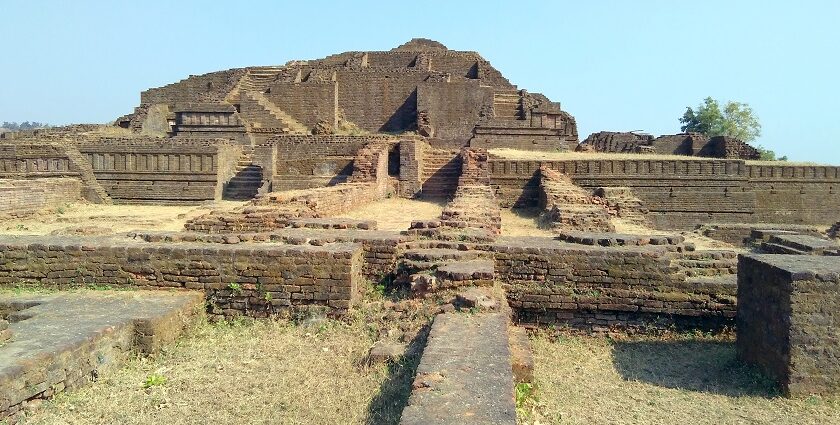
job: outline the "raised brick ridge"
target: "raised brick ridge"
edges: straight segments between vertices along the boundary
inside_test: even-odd
[[[437,316],[432,326],[415,378],[411,395],[400,420],[400,425],[439,424],[516,424],[516,409],[513,392],[514,384],[507,330],[509,318],[503,313],[464,314],[448,313]]]

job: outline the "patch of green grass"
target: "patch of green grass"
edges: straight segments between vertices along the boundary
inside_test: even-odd
[[[238,283],[232,282],[228,284],[228,288],[237,296],[242,294],[243,293],[243,289],[241,285]]]
[[[156,373],[154,373],[147,376],[143,384],[143,388],[147,389],[153,387],[165,385],[168,379],[164,376]]]

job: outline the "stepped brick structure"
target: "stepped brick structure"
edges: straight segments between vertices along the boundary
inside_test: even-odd
[[[0,235],[0,287],[37,286],[65,289],[95,284],[190,292],[213,318],[310,314],[343,316],[385,286],[396,297],[412,297],[438,311],[401,423],[459,423],[476,418],[494,423],[516,423],[513,384],[531,379],[533,365],[515,325],[559,325],[587,331],[687,329],[719,330],[738,325],[739,355],[771,375],[790,394],[837,391],[839,379],[832,330],[838,246],[840,191],[840,167],[755,161],[759,151],[735,139],[689,133],[656,137],[635,133],[599,132],[579,144],[575,118],[544,96],[517,88],[476,52],[453,51],[434,41],[417,38],[389,51],[340,53],[320,59],[213,72],[142,92],[137,108],[110,127],[84,125],[0,134],[0,217],[11,220],[83,201],[99,204],[202,205],[209,209],[183,218],[183,231],[137,231],[99,236]],[[407,220],[404,228],[391,231],[368,217],[344,218],[340,215],[394,197],[421,198],[443,207],[437,219]],[[76,375],[65,380],[43,379],[5,403],[0,393],[0,420],[20,417],[21,406],[81,382]],[[0,303],[0,359],[15,343],[16,324]],[[525,237],[508,231],[508,213],[535,218]],[[44,371],[33,365],[31,375],[40,378]],[[762,254],[738,257],[745,248]],[[124,331],[136,316],[126,315]]]

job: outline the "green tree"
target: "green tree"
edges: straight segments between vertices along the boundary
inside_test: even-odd
[[[680,129],[684,132],[699,132],[710,137],[719,136],[728,136],[737,138],[747,143],[754,141],[761,133],[761,125],[748,104],[737,102],[727,102],[721,110],[720,102],[708,96],[696,109],[688,107],[679,121],[683,124]]]

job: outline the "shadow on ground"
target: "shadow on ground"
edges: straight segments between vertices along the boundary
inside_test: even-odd
[[[621,341],[614,343],[612,352],[613,360],[616,370],[624,379],[652,384],[668,388],[710,393],[736,397],[741,396],[754,396],[770,398],[779,395],[773,384],[754,369],[739,361],[736,356],[735,342],[730,341]]]
[[[379,391],[369,405],[366,423],[373,425],[395,425],[399,423],[402,412],[407,403],[412,390],[412,385],[427,339],[432,324],[428,324],[419,331],[417,335],[408,345],[405,356],[399,361],[389,365],[389,376],[382,384]]]

